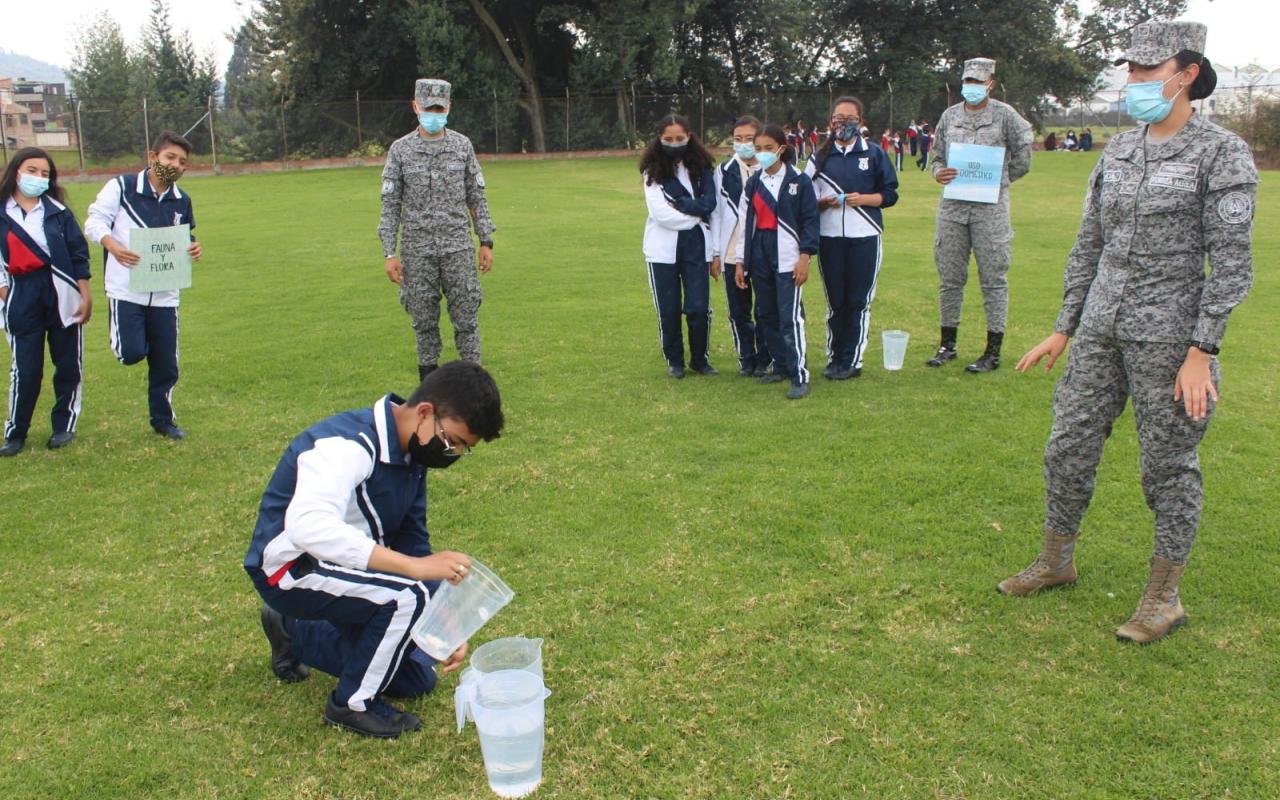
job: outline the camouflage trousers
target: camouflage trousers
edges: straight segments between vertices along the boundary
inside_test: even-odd
[[[1197,448],[1207,429],[1208,418],[1197,422],[1186,415],[1183,402],[1172,399],[1176,376],[1186,357],[1187,344],[1114,340],[1081,330],[1071,345],[1066,370],[1055,391],[1053,425],[1045,451],[1046,527],[1060,534],[1075,535],[1094,492],[1096,470],[1114,422],[1132,397],[1140,452],[1141,480],[1146,502],[1155,515],[1155,556],[1185,564],[1197,533],[1203,496]],[[1217,359],[1212,360],[1211,377],[1216,387],[1220,380]]]
[[[1005,330],[1008,304],[1008,287],[1007,274],[1010,267],[1013,232],[1006,214],[984,219],[974,219],[967,223],[938,218],[934,248],[935,260],[940,282],[939,296],[942,327],[959,327],[965,285],[968,279],[970,251],[976,256],[988,331],[1001,332]]]
[[[445,297],[450,321],[454,329],[456,346],[460,359],[480,364],[480,341],[478,329],[478,313],[482,298],[482,291],[477,272],[476,256],[472,248],[444,254],[415,252],[410,248],[402,246],[402,280],[400,288],[401,303],[410,316],[416,336],[419,365],[437,365],[443,346],[439,326],[441,296]]]

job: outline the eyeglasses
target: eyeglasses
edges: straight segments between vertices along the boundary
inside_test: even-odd
[[[465,443],[460,443],[460,445],[455,445],[446,435],[442,424],[439,415],[434,415],[439,437],[445,446],[444,453],[449,456],[455,456],[459,457],[471,455],[471,446]]]
[[[860,120],[856,118],[839,116],[834,116],[830,119],[832,123],[837,125],[852,124],[860,124]]]

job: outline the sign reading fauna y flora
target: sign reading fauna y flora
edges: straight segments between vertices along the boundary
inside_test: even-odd
[[[128,248],[140,256],[140,261],[130,269],[130,292],[153,292],[189,288],[192,284],[192,261],[188,249],[191,242],[189,224],[157,228],[135,228],[130,231]]]

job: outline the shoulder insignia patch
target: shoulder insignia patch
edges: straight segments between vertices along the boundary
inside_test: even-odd
[[[1219,200],[1217,207],[1218,213],[1221,219],[1228,224],[1241,224],[1251,219],[1253,211],[1252,201],[1249,195],[1243,192],[1236,191],[1228,193]]]

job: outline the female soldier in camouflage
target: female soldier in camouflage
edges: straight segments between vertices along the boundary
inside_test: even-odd
[[[1249,147],[1240,138],[1193,113],[1191,101],[1209,96],[1217,78],[1204,53],[1206,27],[1192,22],[1150,22],[1136,27],[1121,63],[1129,62],[1127,104],[1132,115],[1147,123],[1113,138],[1090,176],[1081,229],[1066,266],[1064,303],[1053,334],[1026,354],[1016,367],[1025,372],[1046,357],[1049,370],[1075,335],[1066,370],[1056,389],[1053,427],[1045,451],[1046,517],[1042,553],[1029,568],[999,584],[999,592],[1019,596],[1077,580],[1072,554],[1080,522],[1093,494],[1096,468],[1113,423],[1131,395],[1141,454],[1142,487],[1155,517],[1155,544],[1147,586],[1134,615],[1115,632],[1120,640],[1146,643],[1157,640],[1188,620],[1177,589],[1197,531],[1202,505],[1202,480],[1196,451],[1218,397],[1218,352],[1230,311],[1246,296],[1251,284],[1251,229],[1258,176]]]

